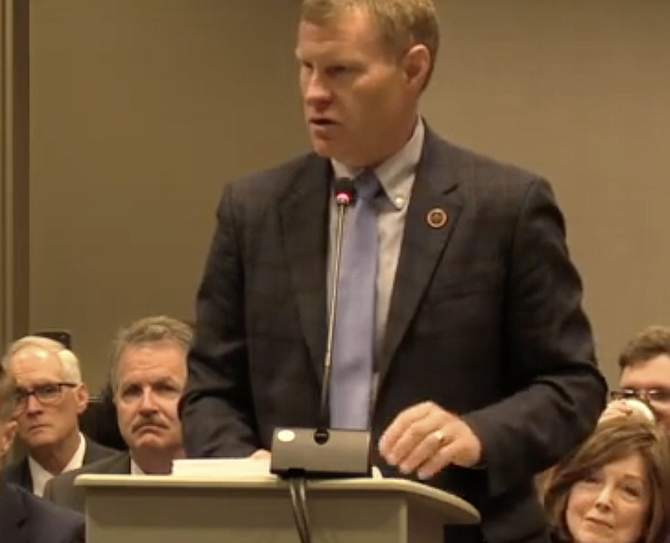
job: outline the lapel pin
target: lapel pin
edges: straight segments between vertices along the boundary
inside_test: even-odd
[[[439,208],[433,208],[428,212],[426,216],[426,220],[429,226],[434,229],[438,229],[443,228],[447,224],[449,219],[447,213],[443,209]]]

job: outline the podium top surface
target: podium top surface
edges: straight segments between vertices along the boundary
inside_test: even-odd
[[[415,504],[435,510],[450,517],[451,522],[461,524],[476,524],[480,522],[479,512],[470,504],[457,496],[426,485],[398,478],[353,478],[349,479],[308,480],[308,492],[349,492],[402,494]],[[272,475],[262,476],[219,477],[183,476],[168,475],[164,476],[83,474],[76,478],[75,485],[84,487],[91,492],[103,489],[117,489],[130,488],[151,490],[184,489],[213,489],[248,491],[275,491],[287,492],[288,485],[285,481]]]

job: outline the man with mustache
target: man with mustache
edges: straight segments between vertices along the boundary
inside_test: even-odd
[[[73,485],[77,476],[84,473],[111,474],[170,474],[172,466],[172,461],[183,456],[181,424],[178,415],[177,406],[187,380],[186,359],[192,336],[192,330],[186,323],[167,317],[158,316],[141,319],[121,331],[116,338],[110,375],[120,432],[128,447],[127,451],[56,478],[46,487],[45,497],[55,503],[83,512],[85,507],[85,496],[82,488]]]
[[[114,454],[113,450],[102,446],[87,438],[80,432],[79,417],[88,407],[89,394],[82,378],[79,361],[73,352],[57,341],[43,337],[27,336],[12,343],[7,350],[1,365],[16,380],[18,437],[27,450],[28,455],[6,469],[4,479],[41,497],[46,484],[52,477]]]

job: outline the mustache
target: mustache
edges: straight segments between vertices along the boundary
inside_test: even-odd
[[[167,424],[158,416],[140,416],[133,424],[130,429],[134,432],[146,427],[152,427],[167,428]]]

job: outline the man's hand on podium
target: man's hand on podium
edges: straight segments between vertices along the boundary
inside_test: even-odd
[[[389,465],[396,466],[405,474],[416,473],[420,479],[429,479],[451,464],[467,468],[475,467],[481,462],[482,448],[480,440],[463,420],[432,402],[425,402],[408,408],[401,412],[383,434],[380,440],[380,453]]]

